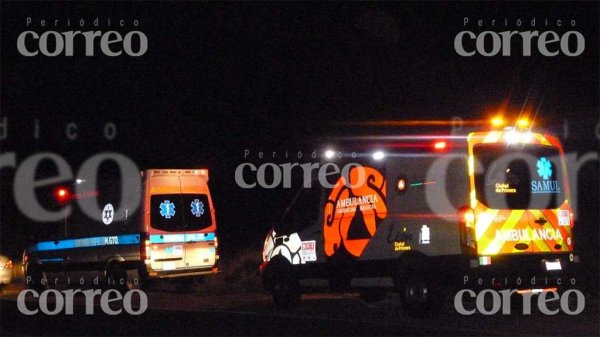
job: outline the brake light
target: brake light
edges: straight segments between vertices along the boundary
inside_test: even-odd
[[[147,239],[147,235],[148,234],[144,233],[140,236],[140,242],[144,242],[140,246],[140,256],[141,260],[150,260],[151,258],[151,244],[149,239]]]
[[[459,223],[464,226],[473,227],[474,222],[475,218],[473,210],[469,207],[468,206],[464,206],[459,209],[458,213],[459,219]]]
[[[12,260],[9,259],[5,265],[4,268],[7,269],[11,269],[13,268],[13,264]]]

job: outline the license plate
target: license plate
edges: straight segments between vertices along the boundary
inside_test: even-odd
[[[562,268],[561,264],[559,260],[555,261],[545,261],[545,266],[547,270],[547,271],[558,270],[562,270]]]
[[[175,262],[163,262],[163,270],[172,270],[176,269],[176,267]]]

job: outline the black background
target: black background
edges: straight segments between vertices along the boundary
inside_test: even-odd
[[[17,165],[34,153],[49,151],[62,155],[76,172],[85,160],[96,153],[108,151],[123,153],[133,159],[140,168],[208,166],[224,255],[259,248],[272,220],[279,216],[291,190],[240,189],[234,182],[234,170],[241,162],[289,162],[294,160],[256,158],[257,151],[306,153],[322,147],[322,135],[351,133],[352,129],[339,123],[353,121],[431,119],[480,119],[504,103],[509,111],[519,111],[524,104],[537,110],[540,123],[555,130],[562,139],[567,152],[585,153],[599,150],[595,130],[598,121],[599,64],[598,53],[598,3],[508,3],[423,2],[403,3],[213,3],[145,2],[141,3],[1,2],[1,118],[7,117],[8,138],[1,143],[2,153],[17,152]],[[453,39],[463,29],[464,16],[472,21],[466,29],[476,32],[514,30],[519,17],[524,21],[524,30],[555,30],[559,35],[573,28],[586,38],[586,51],[578,57],[521,56],[516,46],[511,57],[461,57],[454,52]],[[95,56],[25,57],[17,53],[16,40],[21,31],[116,30],[125,33],[134,29],[130,23],[136,18],[149,41],[148,53],[140,57],[106,57],[97,48]],[[598,164],[588,164],[580,173],[578,246],[591,276],[598,275]],[[0,209],[2,251],[18,257],[31,234],[48,225],[31,223],[16,207],[13,200],[14,169],[3,167]],[[576,20],[576,28],[540,26],[544,19]],[[116,124],[119,133],[112,142],[103,138],[104,125],[109,122]],[[77,140],[69,141],[64,128],[73,121],[79,127]],[[510,27],[489,27],[489,21],[508,18]],[[63,22],[56,28],[40,28],[40,19]],[[33,138],[34,120],[39,120],[40,139]],[[41,168],[39,176],[52,175],[52,168]],[[538,26],[532,29],[525,24],[535,16]],[[113,27],[122,18],[129,24],[125,28]],[[476,19],[486,20],[488,27],[476,27]],[[101,22],[99,29],[89,25],[97,16]],[[33,28],[26,28],[26,17],[33,18]],[[244,159],[244,149],[252,151],[252,159]],[[402,132],[391,128],[382,128],[381,133]],[[86,21],[84,28],[76,27],[81,17]],[[568,136],[563,133],[563,124],[568,123]],[[112,28],[106,27],[108,17],[114,23]],[[71,17],[71,28],[64,24]]]

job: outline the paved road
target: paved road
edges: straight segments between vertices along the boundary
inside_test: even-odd
[[[548,317],[537,312],[527,317],[520,314],[486,316],[482,315],[464,316],[457,314],[450,304],[439,316],[425,319],[416,319],[405,314],[398,302],[391,298],[375,304],[361,302],[356,294],[345,294],[329,295],[323,294],[305,295],[300,307],[287,311],[275,309],[267,295],[259,292],[231,293],[225,296],[217,296],[199,293],[183,294],[166,291],[148,291],[149,309],[140,316],[121,315],[111,316],[104,314],[99,307],[95,307],[93,315],[85,315],[85,299],[77,298],[74,315],[45,316],[41,314],[26,316],[19,312],[15,300],[20,289],[9,289],[0,298],[0,335],[119,335],[123,336],[140,335],[365,335],[419,335],[423,336],[508,335],[544,335],[593,336],[599,334],[599,329],[597,304],[590,303],[582,314],[575,316],[563,314]],[[32,306],[37,305],[34,301],[28,303]]]

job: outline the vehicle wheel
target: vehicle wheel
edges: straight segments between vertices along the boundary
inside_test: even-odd
[[[115,289],[123,293],[129,290],[134,288],[132,283],[128,278],[127,271],[121,266],[117,263],[111,263],[107,269],[106,273],[107,279],[107,285],[108,289]]]
[[[410,315],[417,317],[423,317],[438,313],[442,308],[444,301],[444,294],[436,284],[426,273],[414,271],[408,271],[400,286],[400,298],[408,313]]]
[[[281,272],[273,274],[273,283],[272,290],[273,300],[276,306],[282,308],[291,308],[297,306],[300,302],[301,294],[301,290],[298,282],[296,278],[290,273]]]
[[[382,301],[386,298],[386,294],[387,295],[385,291],[381,289],[363,289],[359,291],[360,299],[365,302],[368,303],[373,303]]]
[[[36,291],[41,292],[48,289],[48,284],[41,284],[41,280],[45,278],[45,274],[41,271],[39,266],[33,263],[28,263],[26,270],[26,274],[25,281],[28,288]],[[30,280],[30,282],[27,281]]]

